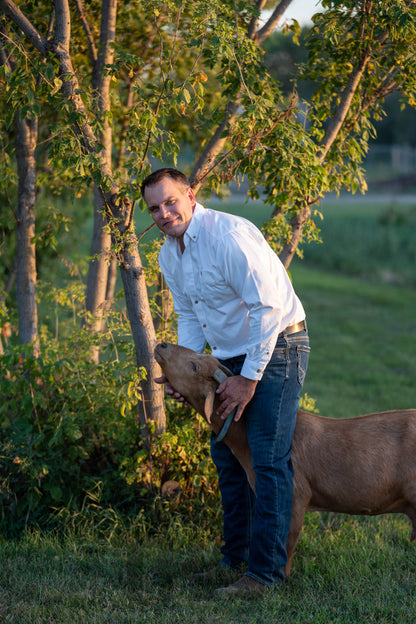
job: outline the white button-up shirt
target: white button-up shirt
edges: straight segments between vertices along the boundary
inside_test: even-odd
[[[205,208],[197,202],[192,219],[184,235],[185,251],[181,253],[177,238],[167,237],[159,253],[159,263],[167,284],[172,294],[175,308],[178,315],[178,344],[203,353],[207,342],[216,358],[225,359],[239,355],[246,355],[241,375],[250,379],[259,380],[271,356],[279,333],[287,327],[305,319],[304,309],[279,258],[270,247],[259,230],[250,222],[240,217]]]

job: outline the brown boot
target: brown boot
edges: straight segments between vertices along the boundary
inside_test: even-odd
[[[247,575],[244,575],[234,583],[225,587],[218,588],[214,593],[215,596],[220,597],[228,597],[242,595],[250,595],[254,596],[263,594],[269,587]]]

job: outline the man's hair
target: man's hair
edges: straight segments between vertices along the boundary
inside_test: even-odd
[[[141,184],[141,193],[144,198],[145,189],[149,186],[152,186],[158,183],[166,177],[169,177],[175,181],[181,183],[186,187],[190,187],[190,183],[189,180],[185,174],[178,170],[173,168],[162,168],[153,172],[145,178]]]

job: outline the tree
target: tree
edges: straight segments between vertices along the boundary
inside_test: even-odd
[[[313,78],[318,86],[308,106],[283,93],[264,66],[262,45],[291,1],[277,2],[268,22],[259,28],[259,17],[266,1],[184,1],[134,0],[120,4],[113,0],[93,1],[85,8],[80,0],[74,0],[78,18],[72,30],[69,0],[56,0],[50,21],[49,5],[38,5],[36,19],[27,18],[33,9],[32,3],[17,5],[11,0],[0,0],[0,8],[7,22],[14,25],[13,43],[23,40],[37,60],[47,103],[59,110],[60,130],[54,148],[73,175],[73,185],[89,182],[95,184],[95,242],[88,288],[91,314],[99,321],[106,301],[109,255],[115,256],[119,263],[139,366],[146,367],[149,375],[143,386],[147,417],[157,422],[160,431],[165,425],[161,391],[152,382],[155,372],[152,350],[155,338],[147,297],[144,273],[133,225],[134,204],[139,198],[138,183],[150,169],[150,157],[176,162],[181,146],[187,144],[194,150],[196,163],[190,168],[193,188],[209,193],[234,178],[248,177],[251,197],[260,196],[272,207],[272,218],[265,231],[287,267],[303,241],[318,239],[315,206],[325,193],[345,188],[366,190],[361,161],[374,130],[372,120],[381,117],[383,99],[396,90],[415,105],[415,60],[411,50],[416,38],[415,0],[324,1],[325,12],[316,15],[308,40],[309,55],[301,75]],[[53,36],[41,35],[53,21]],[[295,23],[291,28],[296,36],[299,32]],[[86,36],[82,45],[81,27]]]
[[[17,164],[18,186],[16,211],[15,216],[17,239],[15,264],[20,268],[16,273],[16,295],[19,325],[19,334],[22,344],[33,343],[33,351],[34,355],[39,355],[38,330],[38,320],[36,296],[36,260],[34,238],[35,234],[34,219],[34,208],[36,201],[36,171],[35,150],[37,145],[38,127],[38,120],[36,116],[30,116],[19,108],[14,117],[15,133],[15,148]],[[13,55],[7,56],[4,49],[0,46],[0,56],[1,62],[7,72],[11,73],[16,67],[16,60]],[[3,30],[3,37],[8,35]]]
[[[108,154],[103,153],[99,138],[108,139],[107,133],[96,135],[89,120],[89,115],[81,96],[81,86],[77,78],[69,52],[70,42],[70,17],[68,1],[56,1],[55,10],[55,30],[53,40],[45,39],[14,3],[5,2],[2,6],[6,13],[26,35],[34,47],[43,58],[51,57],[55,64],[54,71],[67,104],[72,110],[74,130],[79,138],[86,158],[93,157],[95,164],[94,176],[101,200],[110,217],[115,237],[119,236],[121,244],[118,249],[122,276],[126,295],[126,303],[136,347],[138,366],[147,368],[148,376],[142,382],[144,408],[141,421],[145,424],[148,417],[157,422],[159,430],[164,430],[165,420],[161,389],[153,382],[156,372],[156,364],[151,356],[155,339],[148,301],[143,269],[132,228],[132,204],[126,197],[120,200],[117,185],[112,179]],[[101,90],[100,113],[106,113],[106,85]],[[110,16],[117,3],[113,2],[103,2]],[[96,251],[101,255],[107,239],[104,234],[102,246]],[[105,55],[101,63],[112,59]],[[97,74],[101,76],[108,74],[103,70]],[[108,84],[108,76],[103,81],[104,85]],[[101,79],[96,78],[95,88]],[[109,27],[110,17],[106,25]]]

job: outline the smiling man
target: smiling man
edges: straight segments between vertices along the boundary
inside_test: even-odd
[[[204,208],[197,200],[186,176],[176,169],[164,168],[154,172],[143,181],[141,191],[154,221],[166,237],[159,256],[159,263],[172,295],[178,318],[178,343],[199,352],[209,345],[214,355],[234,373],[217,388],[221,402],[219,412],[223,419],[235,409],[235,421],[244,416],[256,477],[256,497],[251,491],[243,469],[225,444],[212,438],[211,453],[218,472],[224,513],[223,569],[241,569],[242,564],[247,566],[245,574],[234,583],[216,590],[220,595],[241,592],[262,592],[268,587],[283,582],[286,559],[286,542],[291,516],[293,471],[291,461],[291,445],[302,386],[308,362],[309,344],[304,311],[283,266],[258,229],[243,218]],[[166,392],[178,399],[183,398],[166,382]]]
[[[183,254],[184,248],[183,238],[192,218],[196,203],[194,192],[189,186],[185,186],[181,177],[176,179],[170,176],[161,177],[160,182],[147,186],[145,200],[148,206],[149,211],[156,224],[162,232],[168,236],[172,236],[178,240]]]

